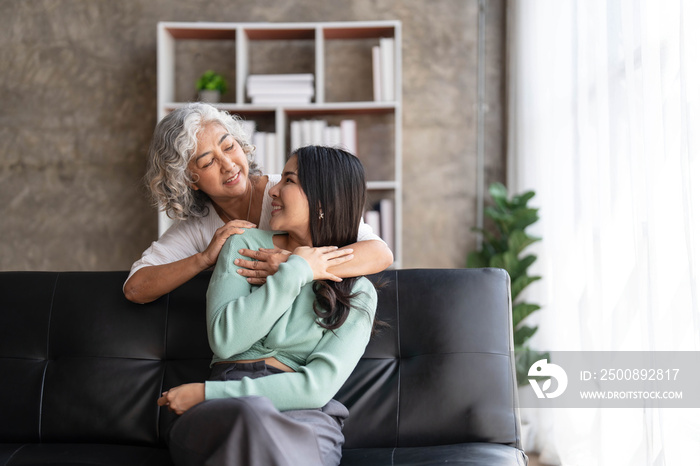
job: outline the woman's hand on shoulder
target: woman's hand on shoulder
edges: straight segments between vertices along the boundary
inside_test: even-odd
[[[207,268],[213,267],[216,263],[222,248],[228,238],[235,234],[242,234],[247,228],[254,228],[257,226],[250,222],[243,220],[234,220],[227,223],[223,226],[217,229],[207,248],[200,254]]]
[[[353,250],[349,248],[339,248],[335,246],[317,247],[302,246],[295,249],[293,254],[297,255],[305,259],[313,271],[313,275],[314,280],[329,280],[339,282],[343,279],[327,271],[332,267],[339,265],[354,259]]]
[[[234,263],[241,268],[237,272],[246,278],[249,283],[255,285],[261,285],[265,283],[267,277],[276,273],[282,263],[286,262],[291,254],[289,251],[279,248],[270,249],[268,248],[261,248],[256,251],[248,249],[243,249],[239,250],[240,254],[252,260],[236,259]]]

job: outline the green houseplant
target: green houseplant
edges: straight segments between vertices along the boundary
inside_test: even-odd
[[[525,232],[526,228],[539,220],[538,209],[528,206],[528,202],[536,195],[532,190],[509,198],[506,187],[500,183],[494,183],[489,186],[489,193],[495,205],[485,208],[485,214],[492,222],[494,229],[474,228],[473,230],[482,233],[483,237],[481,249],[470,253],[467,258],[467,267],[495,267],[505,269],[511,277],[511,293],[516,367],[516,371],[519,385],[526,385],[529,367],[538,360],[549,356],[545,353],[541,353],[531,350],[527,343],[537,330],[537,326],[530,326],[523,323],[524,319],[534,312],[540,309],[539,305],[518,300],[519,295],[528,286],[542,277],[528,275],[528,269],[536,260],[536,255],[523,253],[526,248],[540,239]]]
[[[220,101],[220,96],[226,92],[227,88],[227,84],[225,78],[221,75],[212,70],[208,70],[197,80],[196,87],[199,92],[199,98],[201,101],[214,103]]]

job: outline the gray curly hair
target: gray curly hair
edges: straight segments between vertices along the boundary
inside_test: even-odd
[[[209,123],[216,123],[225,128],[237,141],[246,155],[249,165],[249,176],[260,176],[262,172],[254,161],[254,147],[240,122],[240,118],[219,110],[210,105],[201,103],[190,103],[171,112],[157,124],[149,150],[148,165],[145,180],[154,203],[160,210],[164,210],[170,218],[183,220],[192,217],[202,217],[208,214],[208,196],[200,190],[193,190],[190,185],[196,182],[188,168],[188,164],[196,150],[198,132]]]

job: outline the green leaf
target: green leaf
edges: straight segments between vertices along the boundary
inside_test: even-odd
[[[530,199],[532,199],[535,195],[535,191],[529,191],[519,195],[514,196],[511,202],[514,207],[525,207]]]
[[[517,267],[519,262],[516,256],[510,251],[506,251],[502,253],[495,255],[490,259],[490,267],[493,267],[505,269],[508,272],[512,279]]]
[[[226,82],[222,75],[217,73],[212,70],[207,70],[197,81],[196,86],[197,90],[219,90],[222,94],[226,92],[227,88]]]
[[[536,256],[532,255],[528,255],[518,260],[517,261],[513,268],[513,272],[510,277],[514,280],[523,275],[526,275],[528,268],[537,260]]]
[[[513,222],[513,218],[511,213],[497,208],[493,206],[488,206],[484,211],[485,215],[495,222],[497,225],[502,224],[509,228]]]
[[[510,221],[513,230],[524,230],[530,225],[535,223],[539,218],[538,213],[538,209],[530,208],[525,209],[519,209],[513,212],[513,217]]]
[[[518,230],[513,232],[508,239],[508,248],[518,255],[527,247],[532,244],[540,240],[540,238],[534,237],[527,234],[523,230]]]
[[[493,200],[497,202],[499,201],[503,201],[507,200],[508,194],[507,188],[501,183],[495,182],[497,183],[492,183],[489,187],[489,193]]]
[[[503,241],[501,238],[495,236],[494,234],[487,230],[482,228],[473,227],[471,230],[474,232],[480,233],[482,236],[482,249],[485,243],[491,246],[495,249],[497,248],[501,250],[505,250],[507,248],[502,247]]]
[[[526,341],[537,331],[537,327],[533,327],[524,325],[519,327],[514,330],[514,344],[517,346],[523,346]]]
[[[535,304],[521,302],[516,304],[512,308],[513,320],[513,324],[514,328],[518,328],[518,326],[522,320],[523,320],[531,314],[541,308],[539,305]]]
[[[513,224],[514,220],[512,213],[508,211],[500,210],[492,206],[485,208],[485,214],[492,220],[498,231],[502,236],[508,236],[514,228]]]
[[[511,296],[513,301],[515,301],[521,292],[528,286],[532,283],[542,278],[539,276],[535,276],[521,275],[512,281],[511,286]]]

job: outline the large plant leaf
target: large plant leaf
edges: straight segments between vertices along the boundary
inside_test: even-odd
[[[492,256],[489,262],[491,267],[495,267],[505,269],[509,274],[512,280],[517,271],[519,265],[519,261],[515,254],[510,251],[506,251],[502,253]]]
[[[514,343],[516,347],[523,346],[528,339],[532,337],[537,330],[536,326],[534,327],[523,325],[514,330]]]
[[[497,228],[499,233],[503,236],[507,237],[513,229],[513,223],[515,219],[510,212],[501,210],[496,208],[492,206],[488,206],[484,211],[485,215],[486,215],[493,221]]]
[[[529,191],[522,194],[513,196],[512,201],[511,199],[511,204],[513,208],[518,208],[525,207],[531,198],[532,199],[535,195],[535,191]]]
[[[527,247],[532,244],[540,240],[540,238],[534,237],[529,235],[522,230],[518,230],[511,233],[508,239],[508,248],[518,255]]]
[[[502,252],[508,249],[507,242],[504,238],[498,237],[486,229],[473,227],[471,230],[482,234],[482,248],[484,253],[490,255],[497,254]]]
[[[523,208],[512,211],[512,218],[508,219],[511,226],[512,231],[517,230],[525,230],[529,226],[535,223],[539,218],[538,213],[538,209],[534,208]]]
[[[508,192],[506,187],[501,183],[492,183],[489,187],[489,193],[491,197],[497,204],[503,208],[506,208],[507,204]]]
[[[521,276],[526,275],[528,268],[537,260],[536,256],[532,255],[528,255],[524,257],[519,259],[518,259],[516,264],[513,266],[513,270],[511,276],[512,279],[514,280]]]
[[[521,321],[527,317],[534,312],[540,309],[540,305],[534,304],[521,302],[516,304],[512,307],[513,320],[513,324],[514,328],[517,328]]]
[[[512,301],[515,301],[520,294],[527,286],[536,281],[542,278],[539,276],[535,276],[521,275],[511,282],[511,293]]]

